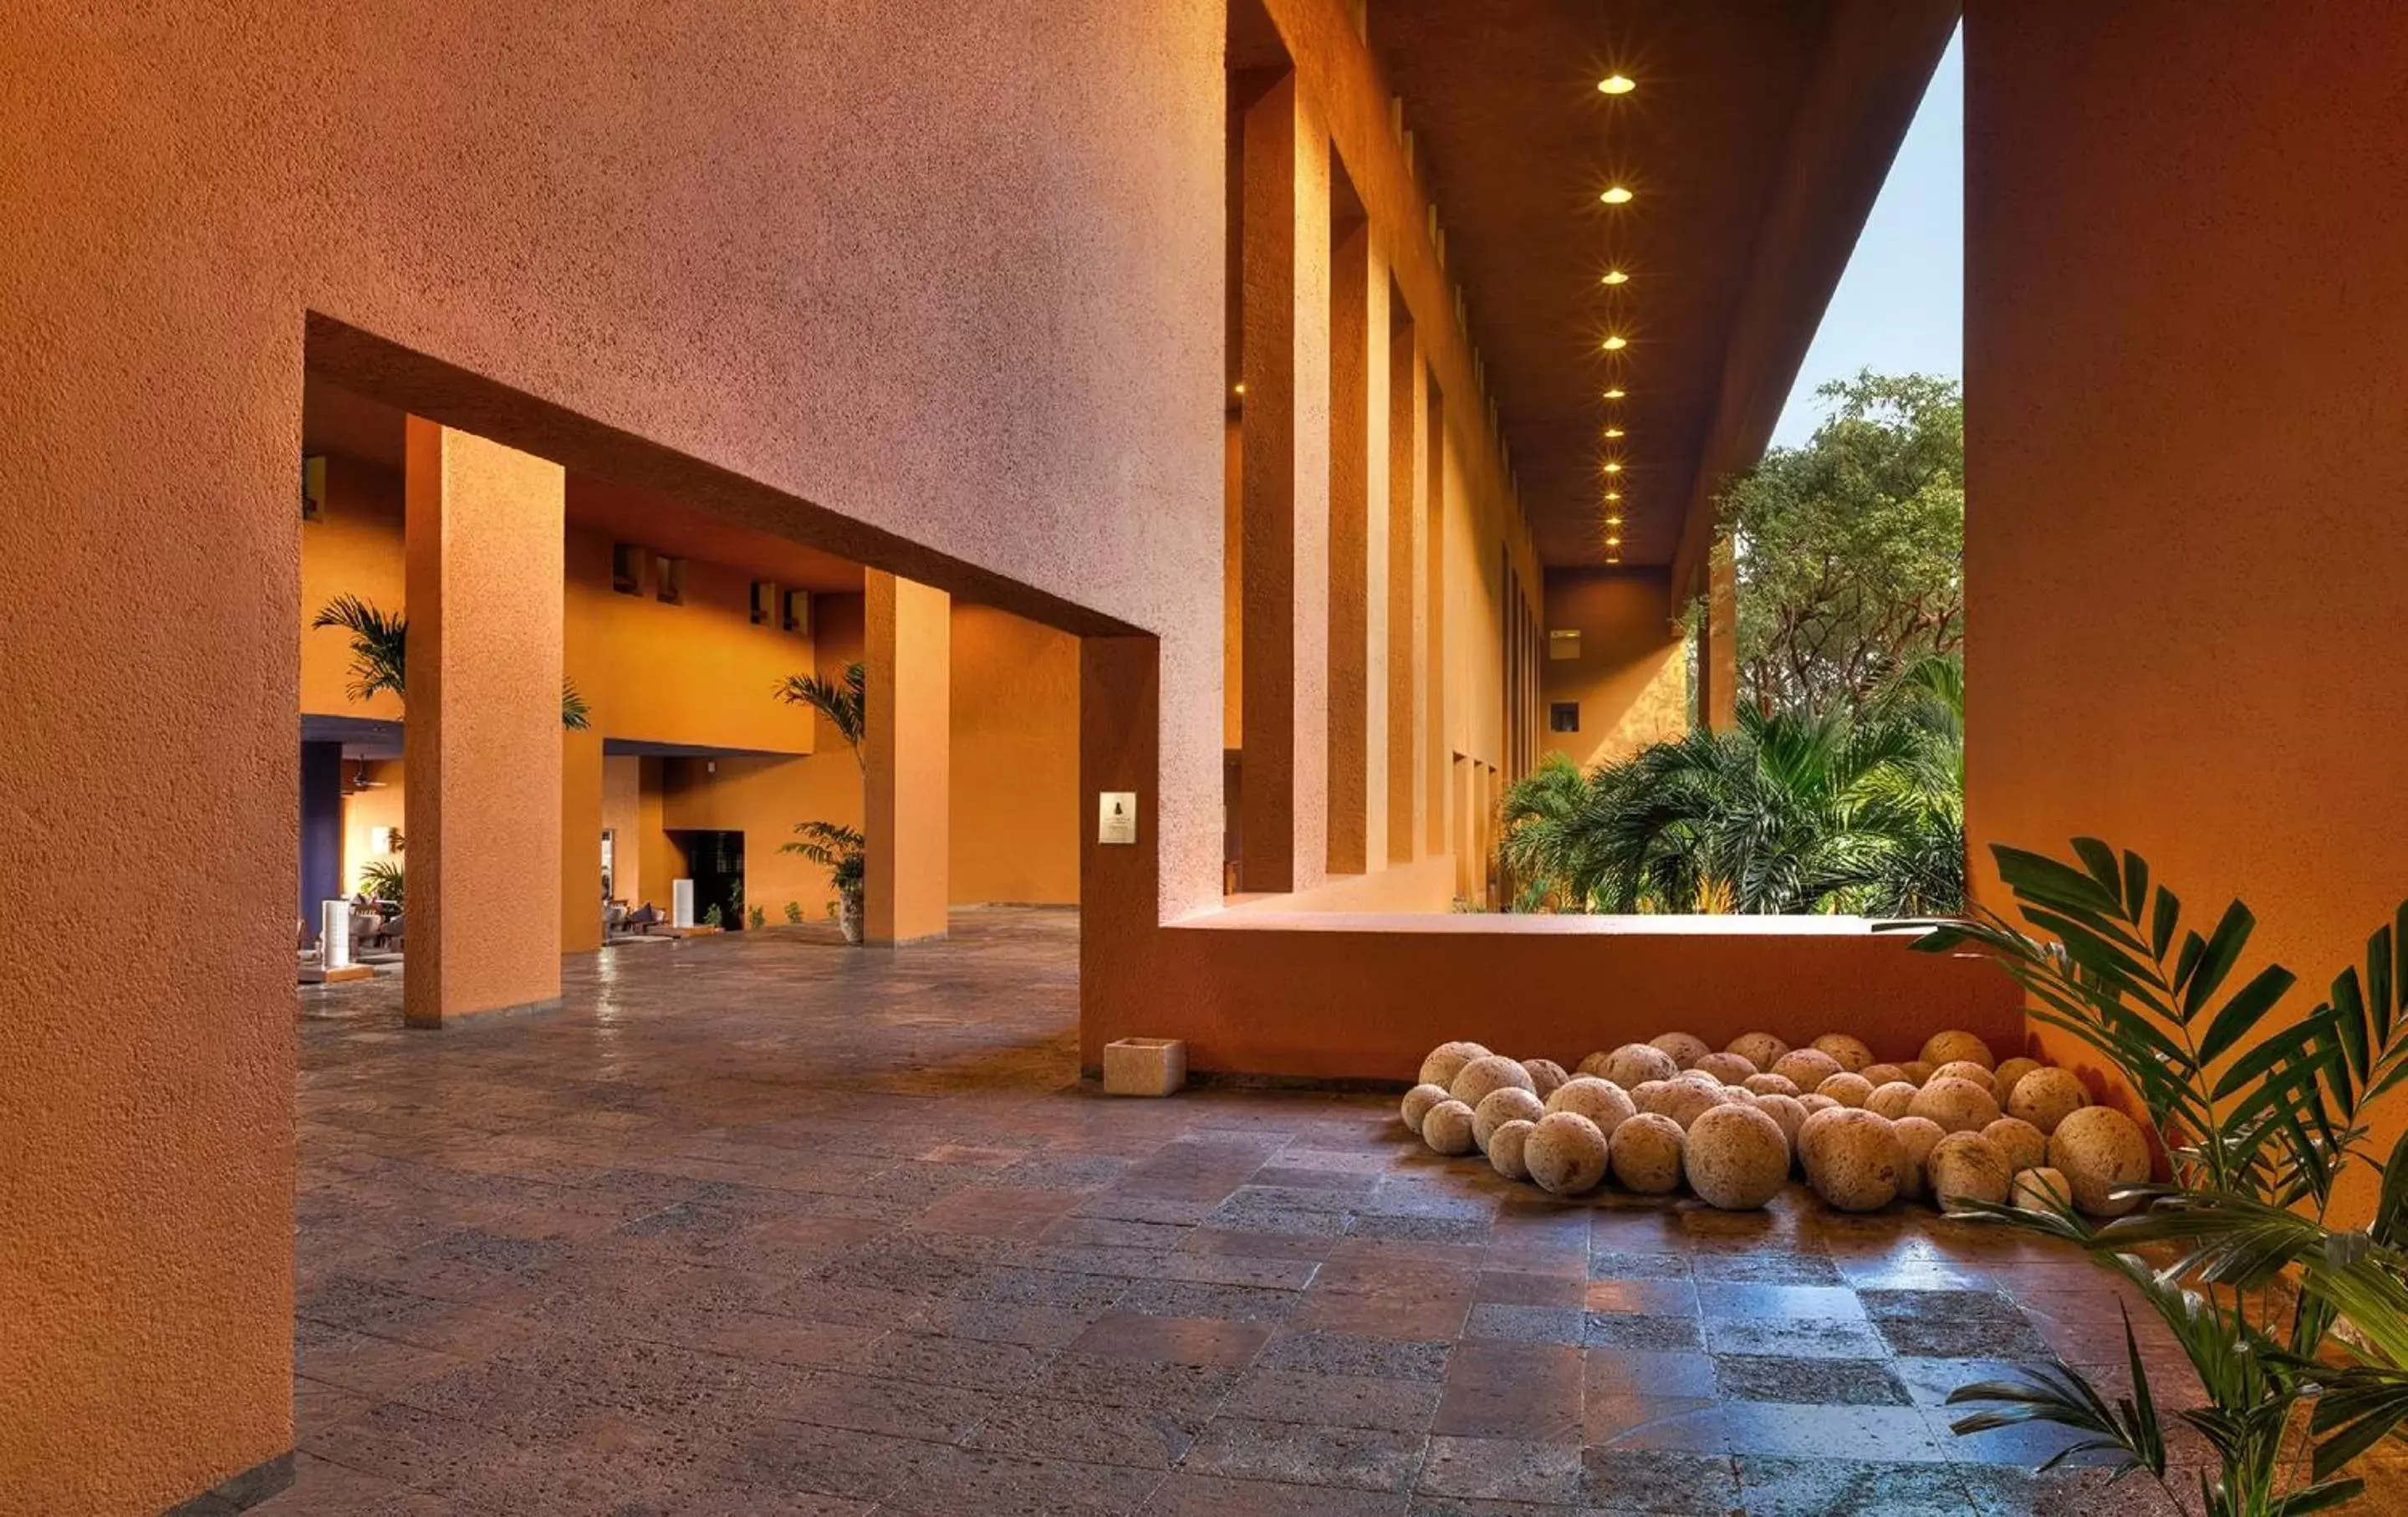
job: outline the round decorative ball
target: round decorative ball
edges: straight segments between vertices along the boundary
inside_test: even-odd
[[[1498,1088],[1518,1088],[1535,1093],[1535,1082],[1520,1063],[1505,1055],[1488,1054],[1472,1060],[1464,1066],[1450,1086],[1450,1095],[1455,1099],[1476,1108],[1480,1101]]]
[[[1847,1034],[1827,1033],[1815,1038],[1811,1046],[1836,1060],[1844,1071],[1861,1073],[1874,1062],[1870,1047],[1860,1039]]]
[[[1725,1085],[1737,1085],[1758,1073],[1756,1066],[1742,1056],[1728,1052],[1711,1052],[1700,1057],[1684,1071],[1707,1074]]]
[[[1823,1138],[1843,1120],[1839,1114],[1850,1109],[1834,1105],[1810,1109],[1796,1140],[1797,1152],[1801,1165],[1811,1176],[1815,1163],[1815,1153]],[[1807,1098],[1800,1098],[1801,1106]]]
[[[1485,1152],[1494,1130],[1505,1122],[1518,1120],[1535,1123],[1545,1114],[1545,1107],[1534,1093],[1507,1085],[1492,1092],[1474,1107],[1472,1128],[1475,1146]]]
[[[1914,1096],[1908,1114],[1931,1119],[1945,1131],[1977,1133],[2001,1114],[1989,1090],[1970,1081],[1936,1076]]]
[[[1450,1087],[1464,1066],[1474,1059],[1485,1056],[1491,1052],[1479,1043],[1468,1041],[1451,1041],[1440,1045],[1425,1057],[1419,1075],[1419,1082]]]
[[[1497,1173],[1511,1181],[1526,1181],[1529,1177],[1525,1156],[1526,1138],[1535,1130],[1536,1123],[1528,1120],[1517,1119],[1501,1123],[1490,1134],[1486,1147],[1487,1157]]]
[[[1570,1111],[1586,1117],[1611,1139],[1620,1124],[1637,1113],[1637,1107],[1629,1094],[1610,1081],[1594,1076],[1581,1076],[1569,1081],[1545,1100],[1546,1112]]]
[[[1426,1114],[1436,1104],[1451,1098],[1447,1089],[1435,1084],[1419,1084],[1408,1091],[1400,1102],[1400,1115],[1405,1125],[1416,1135],[1420,1134]]]
[[[1992,1071],[1978,1063],[1965,1060],[1958,1060],[1939,1066],[1934,1071],[1932,1079],[1962,1079],[1980,1086],[1992,1094],[1995,1100],[1999,1093]]]
[[[1877,1089],[1885,1084],[1900,1082],[1913,1084],[1903,1066],[1888,1063],[1874,1063],[1858,1071]]]
[[[1927,1161],[1931,1151],[1946,1134],[1937,1123],[1926,1118],[1910,1115],[1893,1123],[1893,1129],[1899,1141],[1905,1164],[1900,1175],[1899,1194],[1910,1198],[1920,1198],[1928,1194]]]
[[[2048,1212],[2062,1212],[2072,1209],[2071,1187],[2066,1176],[2057,1169],[2042,1166],[2025,1169],[2014,1178],[2009,1198],[2011,1204],[2022,1209]]]
[[[1672,1082],[1665,1081],[1647,1081],[1628,1092],[1638,1112],[1659,1114],[1672,1089]]]
[[[2045,1135],[2053,1135],[2068,1116],[2089,1106],[2089,1095],[2073,1071],[2045,1066],[2022,1076],[2006,1098],[2007,1113],[2033,1125]]]
[[[1930,1150],[1926,1162],[1926,1174],[1933,1198],[1943,1210],[1956,1210],[1968,1199],[2000,1205],[2007,1199],[2013,1179],[2008,1161],[1996,1146],[1978,1132],[1959,1132],[1944,1135]]]
[[[1805,1090],[1817,1089],[1826,1079],[1843,1071],[1841,1065],[1832,1055],[1812,1048],[1801,1048],[1788,1052],[1771,1066],[1771,1072],[1784,1076]]]
[[[1870,1211],[1886,1205],[1898,1195],[1905,1161],[1902,1149],[1891,1123],[1867,1110],[1843,1108],[1831,1109],[1812,1120],[1818,1124],[1806,1153],[1805,1168],[1809,1184],[1827,1204],[1844,1211]]]
[[[1776,1036],[1763,1032],[1753,1032],[1739,1037],[1727,1045],[1726,1052],[1735,1053],[1746,1059],[1758,1070],[1772,1069],[1780,1058],[1789,1051],[1788,1045]]]
[[[1949,1030],[1935,1034],[1924,1043],[1919,1056],[1922,1061],[1936,1066],[1957,1061],[1969,1061],[1979,1064],[1986,1070],[1996,1067],[1996,1060],[1988,1047],[1978,1036],[1959,1030]]]
[[[1935,1066],[1928,1061],[1917,1059],[1907,1061],[1900,1066],[1904,1079],[1919,1087],[1931,1078]]]
[[[1632,1043],[1621,1046],[1609,1055],[1605,1066],[1597,1072],[1628,1091],[1650,1080],[1670,1080],[1680,1069],[1670,1055],[1648,1044]]]
[[[1829,1076],[1816,1087],[1817,1093],[1829,1096],[1842,1107],[1861,1108],[1874,1089],[1862,1075],[1841,1071]]]
[[[1601,1076],[1611,1057],[1611,1053],[1600,1051],[1585,1055],[1575,1067],[1573,1072],[1577,1075],[1591,1075]]]
[[[1531,1180],[1553,1195],[1578,1195],[1593,1188],[1602,1180],[1608,1166],[1609,1142],[1594,1123],[1576,1113],[1559,1110],[1542,1116],[1524,1141],[1522,1157]]]
[[[1685,1032],[1668,1032],[1651,1039],[1651,1045],[1673,1059],[1677,1067],[1683,1070],[1691,1067],[1713,1050],[1701,1039]]]
[[[1801,1128],[1809,1114],[1798,1099],[1792,1095],[1775,1093],[1756,1095],[1755,1099],[1757,1109],[1772,1118],[1782,1129],[1785,1140],[1794,1150]]]
[[[2001,1061],[1993,1073],[1994,1091],[2003,1106],[2017,1082],[2026,1075],[2042,1066],[2038,1061],[2021,1056]]]
[[[1752,1105],[1727,1104],[1701,1113],[1688,1130],[1684,1168],[1691,1190],[1710,1205],[1725,1210],[1758,1209],[1777,1195],[1787,1178],[1790,1157],[1786,1140],[1776,1120]]]
[[[1570,1078],[1563,1066],[1554,1061],[1541,1058],[1521,1061],[1524,1070],[1530,1076],[1535,1093],[1542,1098],[1550,1095]]]
[[[2046,1160],[2047,1138],[2030,1123],[2013,1117],[2002,1117],[1985,1125],[1982,1133],[2007,1159],[2011,1174],[2042,1166]]]
[[[1705,1112],[1732,1102],[1736,1093],[1723,1087],[1709,1087],[1685,1081],[1668,1082],[1668,1095],[1661,1108],[1661,1113],[1670,1118],[1686,1130]]]
[[[1832,1098],[1817,1092],[1803,1094],[1797,1098],[1807,1112],[1811,1114],[1816,1111],[1836,1108],[1839,1104]]]
[[[1748,1076],[1742,1083],[1746,1090],[1757,1095],[1779,1095],[1792,1096],[1800,1094],[1799,1086],[1787,1077],[1768,1072]]]
[[[1863,1102],[1864,1108],[1892,1121],[1908,1115],[1917,1091],[1914,1085],[1901,1080],[1887,1082],[1874,1088]]]
[[[1472,1125],[1473,1110],[1467,1103],[1452,1098],[1433,1105],[1425,1116],[1421,1130],[1424,1141],[1432,1152],[1446,1156],[1461,1155],[1472,1152],[1475,1146]]]
[[[2111,1199],[2115,1188],[2143,1182],[2150,1176],[2152,1160],[2145,1136],[2137,1124],[2114,1108],[2091,1106],[2068,1113],[2048,1138],[2047,1165],[2062,1172],[2070,1185],[2075,1206],[2085,1213],[2102,1216],[2120,1215],[2133,1209],[2134,1201]]]
[[[1616,1183],[1636,1194],[1666,1195],[1680,1186],[1684,1171],[1685,1134],[1670,1117],[1644,1112],[1625,1123],[1615,1133],[1611,1158],[1612,1171]]]

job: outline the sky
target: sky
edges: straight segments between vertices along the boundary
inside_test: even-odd
[[[1886,373],[1925,372],[1962,378],[1963,79],[1961,29],[1949,45],[1896,157],[1774,431],[1774,446],[1804,444],[1821,420],[1824,408],[1813,393],[1828,379],[1850,378],[1865,367]]]

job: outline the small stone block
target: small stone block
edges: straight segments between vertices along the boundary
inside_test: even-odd
[[[1183,1039],[1132,1038],[1108,1043],[1103,1050],[1103,1080],[1107,1095],[1164,1097],[1180,1090],[1186,1081],[1186,1056]]]
[[[322,975],[322,983],[336,983],[361,980],[374,978],[375,971],[370,966],[363,965],[351,965],[325,970]]]

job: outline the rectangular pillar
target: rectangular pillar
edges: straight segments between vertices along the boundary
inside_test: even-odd
[[[1445,675],[1447,650],[1445,634],[1446,557],[1446,430],[1443,399],[1434,385],[1429,389],[1423,437],[1426,488],[1424,534],[1425,605],[1423,645],[1424,714],[1422,736],[1426,792],[1425,837],[1427,853],[1446,853],[1453,846],[1451,831],[1452,761]]]
[[[1737,725],[1736,580],[1733,549],[1726,539],[1711,548],[1705,567],[1705,614],[1701,625],[1699,648],[1699,720],[1713,732],[1728,732]]]
[[[1328,803],[1326,770],[1329,507],[1329,153],[1326,130],[1290,74],[1247,109],[1243,123],[1242,273],[1245,308],[1240,356],[1245,394],[1241,566],[1243,683],[1240,834],[1242,890],[1283,893],[1318,884],[1326,873]]]
[[[1387,854],[1390,864],[1405,864],[1423,854],[1427,797],[1426,773],[1430,755],[1423,734],[1426,716],[1427,575],[1425,565],[1428,476],[1424,433],[1428,408],[1427,373],[1412,320],[1398,302],[1389,342],[1388,426],[1387,766],[1388,775]]]
[[[865,589],[866,732],[863,746],[866,850],[866,934],[872,942],[897,945],[942,937],[947,932],[950,838],[950,596],[944,592],[872,568],[867,572]]]
[[[337,741],[305,741],[299,744],[299,789],[300,809],[298,916],[313,937],[317,933],[322,902],[343,894],[343,812],[341,744]]]
[[[563,615],[565,475],[560,465],[414,416],[407,420],[405,554],[408,636],[404,751],[407,852],[405,1016],[409,1025],[433,1027],[471,1013],[556,1003],[560,994]]]
[[[1330,524],[1327,776],[1328,796],[1327,866],[1331,873],[1359,873],[1385,862],[1387,648],[1389,274],[1367,224],[1358,224],[1337,238],[1331,277]]]
[[[601,947],[604,936],[600,842],[604,823],[604,762],[601,734],[598,729],[563,732],[561,835],[561,951],[565,953],[595,951]]]

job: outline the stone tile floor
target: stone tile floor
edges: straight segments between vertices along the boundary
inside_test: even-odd
[[[1168,1101],[1109,1100],[1076,1081],[1074,915],[1004,910],[960,913],[951,942],[897,954],[843,948],[816,927],[620,951],[571,967],[565,1009],[424,1034],[399,1026],[398,979],[303,991],[299,1131],[298,1479],[263,1513],[727,1514],[1308,1514],[1341,1517],[1534,1517],[1538,1514],[2171,1513],[2164,1494],[2138,1480],[2102,1490],[2096,1471],[2030,1475],[2057,1435],[2030,1429],[1956,1438],[1940,1402],[1957,1384],[2054,1353],[2121,1379],[2120,1300],[2104,1272],[2066,1252],[1914,1211],[1845,1218],[1795,1190],[1764,1214],[1733,1215],[1605,1195],[1567,1205],[1404,1141],[1387,1097],[1197,1089]],[[2168,1344],[2143,1332],[2160,1392],[2193,1383]]]

